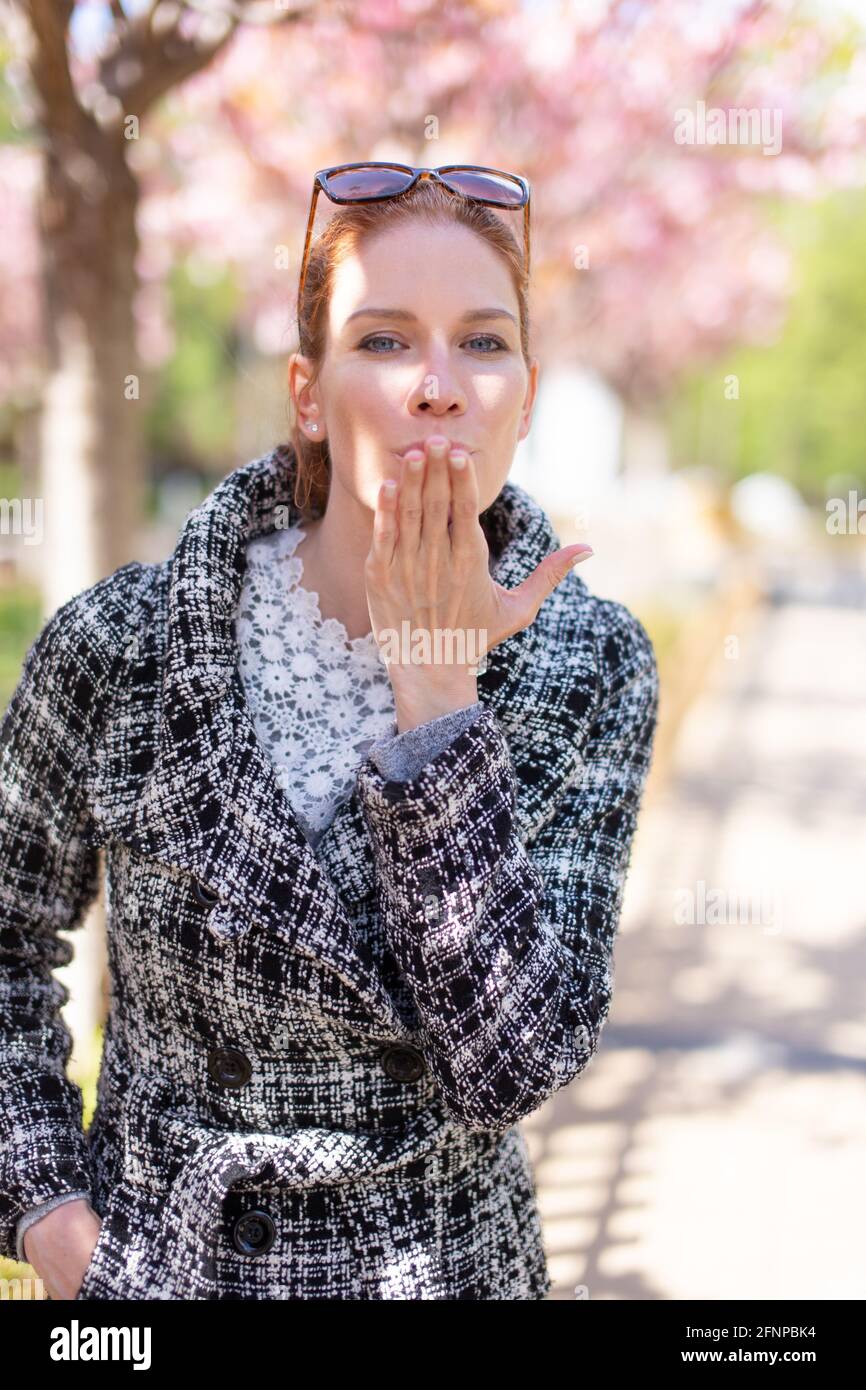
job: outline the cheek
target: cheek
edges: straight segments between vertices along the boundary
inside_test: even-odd
[[[335,419],[350,428],[354,425],[374,424],[382,420],[388,412],[392,412],[401,398],[399,384],[394,374],[365,369],[365,364],[349,365],[342,369],[329,394],[329,413],[333,412]]]
[[[501,363],[495,371],[475,376],[473,387],[478,404],[485,416],[489,428],[499,433],[507,433],[519,419],[528,383],[525,371],[516,363]]]

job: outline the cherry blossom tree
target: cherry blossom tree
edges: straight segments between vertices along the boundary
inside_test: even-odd
[[[533,323],[538,356],[591,364],[636,409],[648,411],[684,369],[742,339],[759,341],[775,332],[788,294],[791,267],[764,205],[862,179],[863,53],[836,11],[803,14],[785,0],[713,5],[686,0],[612,0],[592,5],[506,0],[361,0],[355,4],[191,0],[20,0],[15,11],[28,22],[30,120],[42,138],[38,154],[20,144],[8,152],[0,173],[23,234],[3,250],[12,287],[0,305],[0,334],[17,348],[18,374],[43,381],[42,465],[46,512],[64,520],[53,544],[49,599],[55,602],[128,558],[143,487],[142,416],[148,377],[174,349],[165,277],[173,264],[196,260],[230,267],[241,290],[240,331],[258,352],[284,354],[293,344],[294,295],[313,169],[367,157],[433,165],[463,160],[521,171],[533,186]],[[779,148],[754,140],[713,141],[713,112],[738,136],[756,134],[736,111],[779,119]],[[36,198],[30,237],[20,201]],[[42,161],[38,193],[27,160]],[[691,118],[693,143],[677,138]],[[0,390],[15,389],[11,371]]]
[[[257,4],[234,0],[230,6],[205,6],[159,2],[98,5],[62,0],[28,0],[6,9],[11,31],[26,61],[31,117],[39,136],[39,179],[27,188],[34,193],[31,234],[39,240],[39,297],[20,284],[6,298],[3,329],[18,341],[31,329],[33,357],[39,356],[43,395],[40,455],[45,512],[45,543],[53,560],[43,569],[47,610],[128,560],[142,506],[145,470],[142,447],[140,357],[135,311],[138,286],[140,182],[128,155],[142,127],[168,93],[218,57],[244,22],[285,26],[306,21],[310,5]],[[70,40],[76,20],[101,20],[103,39],[97,55],[78,56]],[[3,252],[13,285],[20,266],[32,268],[33,246],[6,239]],[[19,145],[5,165],[4,183],[20,189],[29,183]],[[16,308],[30,309],[38,302],[38,316],[27,326],[13,320]],[[33,358],[17,368],[23,374],[33,371]]]

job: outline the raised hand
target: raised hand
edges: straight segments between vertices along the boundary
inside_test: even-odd
[[[582,544],[568,546],[545,558],[522,583],[510,591],[495,582],[489,572],[489,549],[479,519],[479,493],[475,466],[466,451],[451,448],[444,434],[428,438],[425,450],[412,450],[402,457],[401,478],[382,483],[374,523],[373,541],[365,565],[365,582],[372,628],[387,663],[397,705],[399,731],[477,700],[477,652],[489,651],[534,620],[543,602],[575,564],[592,554],[591,548]],[[462,634],[468,659],[437,659],[436,630]],[[414,645],[411,653],[401,643],[395,660],[389,634],[402,634],[407,620]]]

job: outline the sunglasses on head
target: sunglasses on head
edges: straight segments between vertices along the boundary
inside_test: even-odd
[[[530,232],[530,184],[523,177],[500,170],[470,165],[446,165],[434,169],[384,162],[364,162],[340,165],[320,170],[315,173],[298,289],[298,321],[307,268],[317,198],[320,190],[336,205],[381,201],[404,194],[423,178],[433,179],[455,194],[484,205],[514,210],[524,208],[524,264],[527,277],[529,273]]]

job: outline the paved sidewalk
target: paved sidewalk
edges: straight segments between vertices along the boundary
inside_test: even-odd
[[[735,659],[719,656],[710,686],[694,706],[678,740],[674,769],[665,793],[647,811],[636,838],[617,948],[614,1002],[599,1052],[587,1071],[523,1124],[536,1169],[555,1299],[863,1299],[866,1295],[866,730],[866,606],[858,602],[805,601],[789,588],[786,600],[758,607]]]

